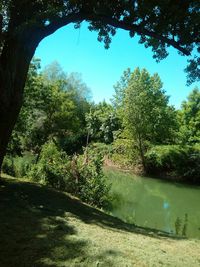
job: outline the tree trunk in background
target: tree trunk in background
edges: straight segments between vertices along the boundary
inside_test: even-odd
[[[146,164],[143,148],[141,135],[139,133],[138,136],[139,150],[140,156],[144,171],[146,172]]]
[[[4,44],[4,47],[0,57],[0,115],[0,171],[1,169],[3,160],[6,153],[7,146],[22,105],[23,96],[23,92],[26,80],[28,70],[30,62],[32,58],[37,45],[30,44],[30,39],[29,42],[29,47],[24,40],[24,35],[21,39],[16,37],[9,40]]]

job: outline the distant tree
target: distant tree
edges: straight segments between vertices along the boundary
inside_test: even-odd
[[[114,107],[114,108],[119,115],[120,117],[120,113],[123,113],[123,107],[125,95],[125,91],[128,86],[131,76],[131,71],[129,67],[128,69],[124,71],[122,76],[121,76],[119,81],[114,86],[115,94],[114,94],[112,99],[112,103]]]
[[[124,108],[123,120],[124,126],[138,151],[144,168],[145,168],[145,160],[144,155],[149,144],[166,144],[173,140],[174,132],[176,128],[176,116],[174,108],[168,105],[168,96],[166,96],[164,91],[162,88],[162,83],[158,75],[154,74],[152,77],[145,69],[141,70],[138,67],[131,75],[128,85],[125,91]]]
[[[73,102],[76,107],[76,115],[82,123],[80,127],[82,129],[85,125],[85,113],[88,112],[89,107],[89,103],[91,100],[91,91],[90,89],[83,81],[80,73],[73,72],[69,74],[65,73],[62,68],[58,62],[55,61],[50,64],[46,66],[42,72],[42,75],[47,84],[51,86],[53,85],[59,88],[59,90],[64,91]]]
[[[117,130],[119,127],[119,118],[117,117],[112,105],[107,103],[104,101],[92,106],[91,105],[90,112],[86,114],[87,127],[88,131],[88,138],[89,138],[98,142],[112,143],[113,139],[113,132]]]
[[[90,104],[87,100],[88,92],[82,90],[82,94],[78,92],[82,89],[78,85],[80,81],[79,79],[75,84],[75,78],[73,87],[70,85],[68,77],[64,73],[61,68],[53,68],[54,64],[46,67],[44,72],[38,73],[39,61],[34,59],[31,64],[29,70],[28,79],[25,87],[24,102],[9,146],[10,153],[15,154],[20,154],[27,150],[37,154],[40,152],[42,146],[47,140],[52,139],[62,145],[64,149],[69,146],[67,144],[71,142],[72,136],[76,140],[75,136],[79,138],[86,136],[85,119],[85,113],[88,112]],[[48,78],[45,72],[49,68],[51,69]],[[59,66],[56,62],[57,67]]]
[[[189,95],[187,99],[187,101],[183,101],[180,112],[179,113],[180,125],[180,129],[181,141],[184,143],[191,144],[200,143],[200,90],[196,87]]]
[[[89,30],[98,32],[98,40],[104,42],[107,49],[109,47],[112,37],[116,34],[117,27],[126,30],[130,33],[130,37],[134,37],[136,34],[140,36],[140,43],[152,48],[153,56],[158,61],[166,57],[168,54],[167,47],[171,46],[178,50],[182,55],[189,56],[194,56],[189,58],[189,65],[186,70],[188,74],[188,81],[192,82],[199,79],[199,66],[200,60],[198,56],[200,48],[199,44],[200,28],[199,10],[200,6],[200,2],[196,0],[184,1],[180,0],[176,1],[169,0],[163,1],[156,0],[152,1],[146,0],[141,1],[135,0],[109,0],[98,1],[90,0],[57,0],[53,1],[45,0],[1,0],[0,3],[0,167],[6,151],[7,145],[22,105],[23,92],[30,62],[40,41],[60,28],[71,23],[75,23],[75,28],[79,28],[83,21],[89,22]]]
[[[51,83],[61,81],[65,81],[67,77],[66,73],[64,71],[59,63],[60,62],[54,61],[53,62],[46,66],[45,67],[43,71],[42,72],[43,75],[45,79]]]
[[[27,141],[26,141],[28,137],[33,130],[33,126],[36,122],[36,117],[38,120],[39,115],[38,110],[40,110],[42,101],[41,93],[43,88],[44,88],[43,84],[43,80],[39,74],[40,66],[40,60],[34,58],[30,65],[26,83],[24,95],[23,104],[21,111],[11,137],[8,148],[8,152],[13,155],[17,154],[20,155],[25,149]]]

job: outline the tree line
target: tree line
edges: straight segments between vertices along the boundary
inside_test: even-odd
[[[40,60],[34,58],[31,63],[25,88],[23,105],[8,147],[8,152],[3,165],[3,171],[17,177],[26,177],[72,193],[90,203],[102,206],[110,187],[106,185],[102,167],[104,162],[109,161],[113,164],[125,168],[138,168],[141,172],[160,176],[164,175],[177,180],[199,183],[200,145],[200,92],[198,88],[193,89],[186,100],[182,102],[181,108],[177,110],[169,104],[169,98],[164,91],[162,82],[157,73],[152,75],[145,69],[126,70],[114,87],[115,91],[110,104],[105,101],[96,104],[91,101],[91,92],[78,73],[66,74],[56,61],[40,70]]]
[[[125,1],[121,0],[116,1],[72,0],[58,0],[54,1],[44,0],[1,0],[0,3],[0,168],[4,158],[9,140],[21,109],[25,82],[27,78],[28,69],[32,58],[38,45],[43,39],[62,27],[72,23],[76,29],[80,28],[82,22],[87,21],[89,30],[97,32],[97,41],[104,42],[105,48],[109,48],[112,38],[117,32],[118,28],[128,31],[131,39],[139,35],[139,43],[152,50],[153,57],[158,61],[167,57],[168,53],[168,47],[171,46],[177,50],[182,56],[187,56],[188,60],[188,65],[185,70],[187,74],[188,83],[199,81],[200,75],[199,67],[200,63],[199,53],[200,49],[199,43],[200,29],[199,9],[200,5],[199,1],[194,0],[186,1],[177,1],[165,0],[167,1],[129,0]]]
[[[197,87],[193,89],[186,100],[181,103],[181,108],[177,110],[173,106],[169,105],[169,98],[164,91],[162,82],[158,74],[150,75],[147,70],[137,68],[132,73],[129,69],[125,71],[120,80],[115,87],[115,93],[113,101],[115,111],[120,119],[122,126],[114,142],[114,146],[121,156],[114,155],[116,159],[120,162],[124,153],[127,160],[132,165],[133,161],[137,165],[139,159],[144,171],[150,174],[166,175],[170,178],[186,181],[195,182],[199,182],[200,146],[200,92]]]

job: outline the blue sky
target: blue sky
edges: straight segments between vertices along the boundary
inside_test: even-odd
[[[159,63],[156,63],[152,56],[151,49],[147,49],[142,45],[138,43],[138,38],[134,39],[130,38],[128,32],[122,30],[118,30],[117,35],[113,38],[110,49],[106,50],[103,44],[97,41],[97,32],[90,32],[87,28],[87,24],[83,23],[80,29],[75,30],[72,24],[62,28],[50,36],[44,39],[39,45],[36,51],[35,56],[41,59],[41,63],[42,67],[54,61],[58,61],[66,73],[76,72],[81,73],[83,81],[88,85],[92,92],[93,100],[97,102],[104,100],[109,101],[114,93],[113,85],[119,80],[124,70],[130,67],[133,71],[136,67],[145,68],[152,74],[156,72],[159,74],[163,83],[163,87],[166,91],[167,95],[170,95],[170,104],[174,105],[178,108],[183,100],[184,100],[192,89],[196,86],[200,87],[200,85],[196,83],[189,87],[186,86],[186,74],[184,73],[184,69],[187,63],[187,59],[179,55],[175,49],[170,48],[170,54],[166,59]]]

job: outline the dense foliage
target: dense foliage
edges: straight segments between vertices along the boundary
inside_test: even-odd
[[[46,67],[44,71],[39,73],[39,60],[34,59],[30,67],[24,95],[24,103],[14,130],[11,142],[9,148],[10,153],[15,153],[21,156],[26,150],[31,151],[36,154],[40,154],[41,147],[44,143],[51,139],[62,146],[69,154],[72,154],[86,144],[86,137],[87,133],[85,125],[85,118],[86,114],[89,110],[90,105],[89,101],[90,97],[90,92],[86,85],[82,82],[77,74],[66,75],[62,70],[60,66],[55,62]]]
[[[82,147],[86,145],[88,130],[88,117],[92,109],[99,110],[100,105],[96,106],[90,102],[90,92],[88,88],[81,80],[79,74],[74,74],[66,75],[61,68],[58,63],[55,62],[48,66],[41,72],[39,72],[39,60],[34,59],[30,67],[28,78],[25,89],[24,104],[19,117],[9,145],[9,149],[8,154],[3,163],[3,171],[11,175],[18,177],[25,177],[43,184],[74,194],[84,201],[99,207],[105,204],[109,189],[105,182],[105,178],[102,170],[103,156],[100,150],[96,151],[91,155],[88,148],[84,151]],[[95,131],[99,131],[103,133],[98,135],[101,142],[108,133],[103,128],[107,121],[107,116],[113,108],[105,103],[101,106],[104,113],[98,112],[98,127]],[[85,152],[83,156],[75,154],[79,152]]]
[[[187,146],[171,145],[166,146],[156,146],[150,149],[145,155],[146,159],[146,163],[147,169],[150,174],[157,174],[161,175],[162,174],[167,175],[173,179],[175,176],[177,180],[190,181],[194,183],[200,183],[200,146]]]
[[[132,74],[129,81],[128,86],[125,90],[125,97],[124,102],[125,106],[125,110],[123,122],[125,127],[128,131],[132,140],[136,147],[139,152],[144,167],[145,169],[145,163],[144,154],[149,144],[161,144],[170,142],[173,138],[173,131],[175,127],[175,114],[173,108],[168,106],[168,97],[164,93],[162,89],[162,84],[157,74],[151,77],[146,70],[142,70],[136,69]]]
[[[179,113],[180,129],[180,138],[183,144],[191,144],[200,143],[200,91],[196,87],[189,95],[187,101],[182,102],[182,107]]]
[[[200,124],[200,119],[199,114],[200,108],[199,89],[195,88],[188,96],[188,100],[183,102],[180,110],[176,110],[168,104],[169,97],[165,95],[160,78],[156,73],[152,77],[145,69],[141,70],[137,68],[132,74],[129,68],[124,72],[120,80],[115,87],[115,94],[113,100],[113,105],[116,113],[122,123],[121,128],[117,133],[113,145],[113,149],[114,153],[111,157],[114,162],[118,165],[129,167],[137,165],[141,162],[145,171],[154,174],[165,174],[175,178],[194,182],[199,182],[199,161],[200,153],[198,148],[200,133],[199,134]]]
[[[138,68],[131,74],[129,69],[123,75],[119,83],[115,87],[116,93],[113,100],[116,111],[123,124],[123,132],[119,135],[125,137],[121,139],[127,139],[132,145],[132,152],[134,149],[134,154],[138,153],[141,159],[144,169],[145,167],[145,160],[144,155],[150,145],[163,144],[171,143],[175,139],[177,127],[176,113],[174,108],[168,105],[168,98],[162,88],[161,80],[157,74],[150,76],[146,69],[141,70]]]
[[[86,147],[84,154],[79,156],[75,155],[72,159],[71,171],[72,175],[73,183],[75,183],[74,188],[75,194],[79,197],[84,201],[88,203],[96,206],[101,207],[106,205],[108,200],[108,195],[110,187],[106,181],[106,178],[103,172],[102,165],[103,167],[103,158],[101,154],[93,151]]]
[[[88,140],[89,142],[89,138],[94,141],[99,141],[104,142],[108,144],[113,142],[114,136],[114,132],[119,128],[120,122],[116,114],[112,105],[107,103],[104,101],[98,104],[94,105],[91,106],[90,111],[86,116],[87,125],[88,133]]]
[[[22,104],[25,82],[26,82],[29,65],[37,47],[42,40],[60,28],[74,22],[75,28],[80,28],[82,22],[86,21],[90,31],[96,31],[100,42],[104,42],[106,49],[110,45],[112,38],[116,33],[118,28],[128,31],[131,38],[138,34],[139,42],[152,49],[153,57],[158,61],[167,57],[169,45],[173,47],[181,54],[188,57],[188,65],[185,70],[187,73],[187,80],[189,84],[200,79],[199,70],[200,61],[199,54],[200,48],[199,44],[200,28],[200,15],[199,11],[200,5],[199,1],[194,0],[188,1],[173,1],[169,0],[163,1],[153,0],[155,1],[142,0],[113,1],[59,0],[52,1],[46,0],[1,0],[0,3],[0,169],[2,164],[12,132],[16,123]]]
[[[3,171],[17,177],[24,177],[60,190],[66,191],[78,197],[88,203],[100,207],[105,206],[109,197],[109,187],[102,169],[104,163],[118,166],[124,168],[135,168],[135,170],[173,179],[195,183],[200,183],[199,177],[200,155],[200,133],[199,128],[200,122],[199,109],[200,99],[199,89],[195,88],[189,95],[187,100],[183,102],[180,110],[175,110],[175,108],[169,105],[169,97],[165,94],[160,77],[156,74],[151,76],[147,70],[137,68],[133,72],[129,69],[124,72],[120,80],[115,87],[115,93],[111,104],[104,102],[95,104],[90,101],[90,92],[78,74],[67,75],[56,61],[40,72],[40,60],[34,59],[30,67],[24,95],[24,103],[9,145],[8,153],[3,164]]]
[[[62,151],[59,150],[56,145],[52,142],[48,142],[43,145],[41,151],[39,158],[36,164],[33,164],[30,170],[26,175],[33,180],[41,183],[47,185],[51,186],[57,189],[65,190],[66,185],[67,181],[69,178],[69,169],[70,161],[66,153]]]
[[[102,170],[102,157],[98,154],[90,154],[87,149],[83,155],[78,156],[75,154],[70,160],[66,153],[58,149],[54,143],[50,142],[45,144],[42,149],[38,163],[33,165],[31,170],[26,175],[34,180],[61,190],[69,192],[78,197],[82,200],[88,203],[96,206],[101,207],[106,204],[107,199],[108,195],[109,187],[105,182],[105,177]]]

